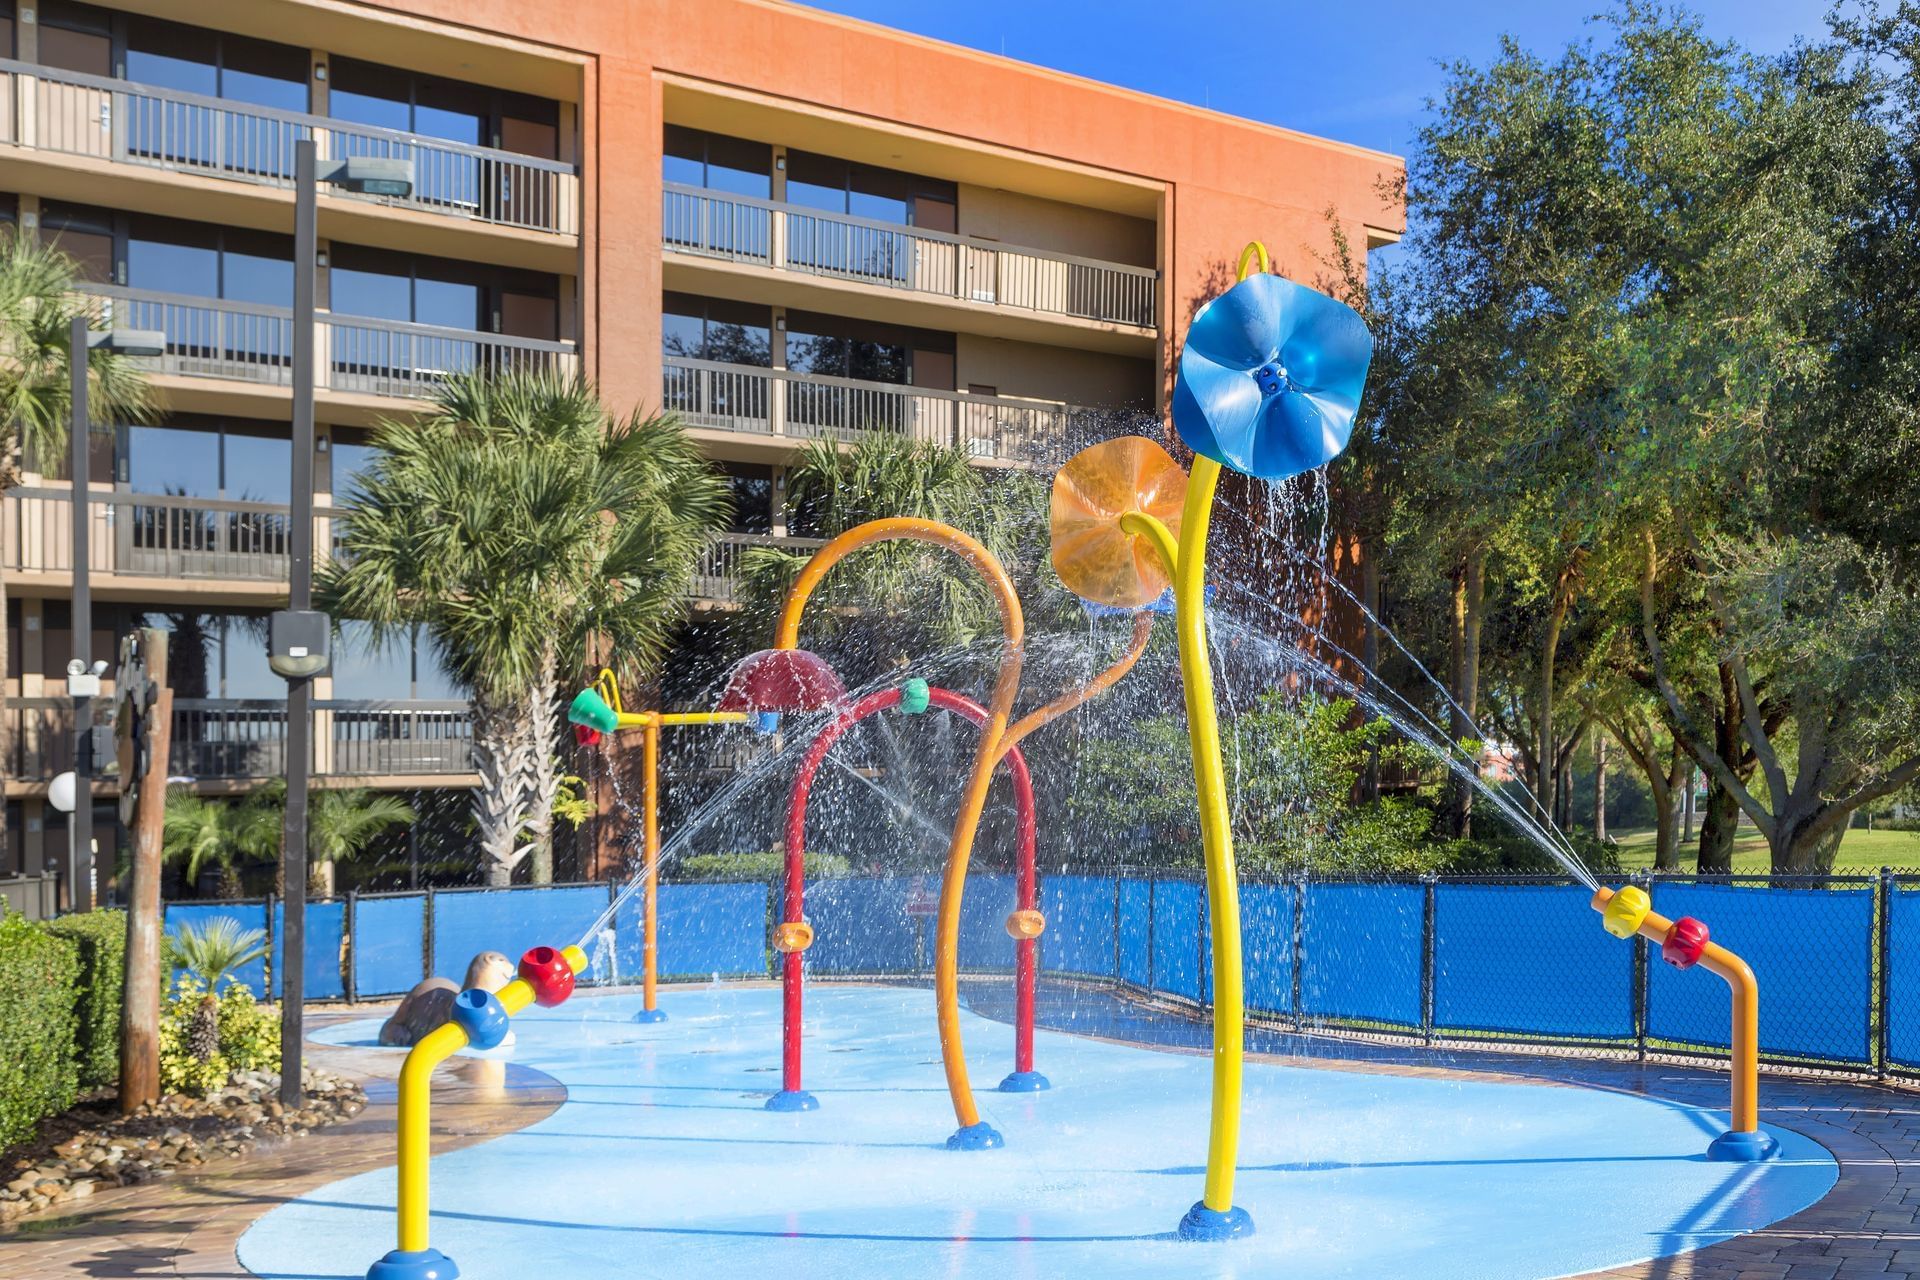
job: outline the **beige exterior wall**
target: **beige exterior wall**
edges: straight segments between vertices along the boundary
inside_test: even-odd
[[[998,188],[962,183],[958,186],[957,220],[959,233],[995,240],[1013,246],[1045,250],[1146,268],[1156,267],[1157,228],[1152,220],[1051,200]]]
[[[956,387],[963,391],[971,385],[992,386],[999,395],[1050,400],[1092,407],[1153,407],[1157,381],[1154,362],[1141,358],[959,333],[956,337]]]

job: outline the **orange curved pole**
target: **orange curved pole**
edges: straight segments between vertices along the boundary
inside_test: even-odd
[[[1758,983],[1750,967],[1743,959],[1720,944],[1708,940],[1698,961],[1728,984],[1731,997],[1730,1056],[1731,1096],[1730,1104],[1731,1130],[1744,1134],[1758,1131]],[[1663,943],[1673,928],[1673,921],[1649,910],[1639,922],[1637,932],[1657,945]],[[1605,911],[1615,892],[1603,886],[1595,891],[1590,903],[1596,911]]]
[[[1135,614],[1133,633],[1127,651],[1110,666],[1087,682],[1026,715],[1008,729],[1001,746],[1001,756],[1006,755],[1029,734],[1082,705],[1116,683],[1131,671],[1144,653],[1152,632],[1153,620],[1151,613],[1142,611]]]
[[[775,648],[797,649],[799,626],[806,601],[830,569],[842,559],[860,549],[891,540],[917,541],[951,550],[976,569],[986,581],[1000,608],[1005,642],[1000,667],[972,769],[953,830],[938,903],[935,978],[936,1008],[944,1069],[956,1118],[963,1130],[980,1124],[965,1061],[959,1020],[957,951],[961,909],[971,852],[1019,688],[1024,649],[1024,617],[1012,581],[995,556],[976,539],[948,525],[922,518],[899,517],[871,521],[841,534],[815,553],[801,572],[785,600],[776,635]]]

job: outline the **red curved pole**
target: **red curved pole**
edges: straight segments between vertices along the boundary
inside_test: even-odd
[[[814,777],[829,751],[859,720],[899,704],[902,691],[896,687],[872,692],[841,711],[816,737],[799,766],[791,793],[786,828],[786,885],[783,906],[783,922],[796,923],[803,919],[805,828],[806,810]],[[1004,756],[1015,788],[1019,839],[1016,876],[1018,906],[1028,911],[1037,907],[1036,822],[1031,774],[1018,746]],[[802,952],[786,952],[783,965],[783,1090],[792,1093],[801,1090]],[[1020,939],[1016,951],[1016,1071],[1032,1071],[1034,1002],[1037,939]],[[929,705],[959,715],[978,726],[987,723],[988,711],[966,697],[938,687],[929,689]]]

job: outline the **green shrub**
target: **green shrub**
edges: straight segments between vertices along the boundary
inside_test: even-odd
[[[696,855],[683,858],[676,867],[675,878],[685,880],[740,879],[770,880],[784,872],[785,859],[783,854],[772,850],[755,852],[731,852]],[[850,873],[850,864],[844,856],[810,853],[805,856],[805,873],[809,880],[844,877]]]
[[[247,987],[231,981],[217,1001],[218,1049],[202,1061],[193,1051],[193,1026],[207,989],[191,976],[180,977],[160,1017],[161,1086],[165,1092],[202,1096],[225,1085],[232,1072],[254,1070],[278,1071],[280,1064],[279,1020],[273,1010],[258,1003]]]
[[[126,915],[121,910],[99,910],[62,917],[44,926],[49,933],[72,944],[80,969],[76,986],[76,1033],[79,1082],[82,1088],[99,1088],[117,1083],[119,1064],[119,1029],[124,973]]]
[[[0,1149],[29,1137],[41,1119],[71,1107],[78,1091],[78,1074],[75,1058],[75,984],[80,968],[74,945],[20,916],[0,917]]]

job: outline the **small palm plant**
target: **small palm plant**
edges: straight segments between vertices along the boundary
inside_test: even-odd
[[[199,796],[184,787],[176,787],[168,793],[162,829],[162,859],[182,864],[182,874],[188,885],[196,885],[204,872],[212,868],[216,872],[217,896],[227,899],[240,897],[239,857],[248,852],[241,807],[231,802]]]
[[[170,941],[175,966],[186,970],[205,986],[194,1014],[188,1038],[188,1050],[197,1061],[209,1062],[219,1050],[219,987],[223,981],[231,983],[237,970],[266,954],[264,931],[256,929],[242,929],[233,917],[220,916],[197,926],[184,926]]]
[[[335,892],[335,862],[351,860],[365,851],[378,835],[393,827],[412,825],[417,815],[403,796],[363,789],[321,791],[313,797],[309,821],[310,893],[331,899]]]

